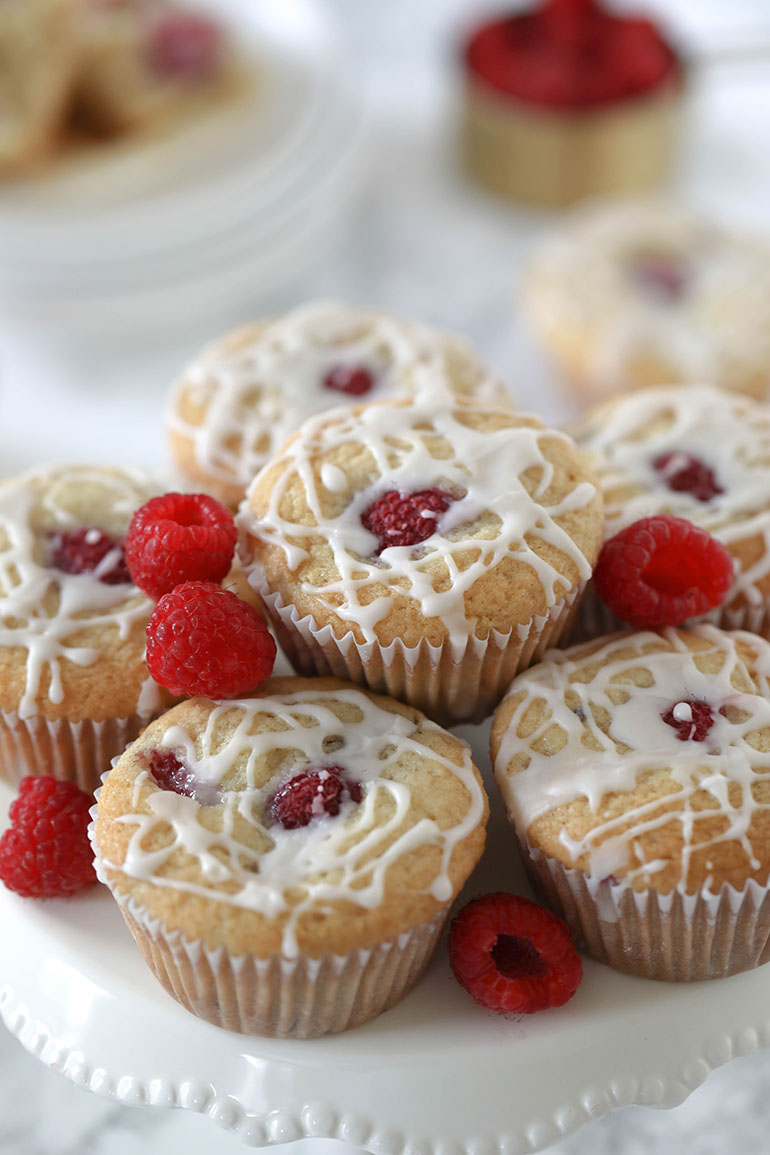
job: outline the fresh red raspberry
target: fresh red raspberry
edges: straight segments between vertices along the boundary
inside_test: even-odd
[[[220,582],[229,572],[235,549],[237,533],[232,514],[213,497],[203,494],[168,493],[152,499],[135,512],[130,524],[125,544],[126,559],[134,583],[156,600],[182,582],[191,581]]]
[[[653,462],[654,469],[659,472],[669,489],[676,492],[686,492],[701,502],[706,502],[725,492],[717,481],[713,470],[702,461],[688,453],[675,451],[658,456]]]
[[[147,666],[153,678],[177,696],[202,695],[211,698],[233,698],[247,694],[257,688],[271,674],[276,654],[276,645],[258,611],[232,593],[211,582],[191,581],[181,584],[160,599],[147,624]]]
[[[323,380],[323,388],[352,396],[363,396],[371,391],[375,383],[372,374],[366,369],[362,367],[340,365],[327,373]]]
[[[144,756],[147,769],[157,785],[163,790],[173,792],[193,799],[203,806],[211,806],[219,804],[222,800],[220,792],[213,784],[198,777],[185,764],[175,751],[168,749],[154,749]]]
[[[365,510],[361,517],[362,525],[380,540],[376,552],[377,557],[385,548],[392,546],[410,546],[424,541],[436,531],[438,515],[446,511],[456,499],[450,494],[435,487],[405,495],[396,490],[387,491]]]
[[[71,781],[60,781],[50,776],[33,776],[22,779],[18,795],[9,810],[11,825],[0,838],[0,878],[7,888],[24,897],[37,898],[67,897],[94,885],[98,881],[93,866],[93,854],[87,834],[93,798]]]
[[[608,540],[602,547],[593,576],[598,595],[616,617],[636,628],[658,629],[679,625],[716,607],[724,601],[733,579],[733,561],[724,546],[705,531],[685,519],[661,515],[637,521]]]
[[[286,829],[296,829],[308,825],[312,819],[324,815],[337,816],[346,796],[354,803],[360,802],[363,797],[361,783],[346,776],[343,766],[335,764],[318,769],[309,770],[293,777],[278,790],[271,801],[269,810],[272,820]]]
[[[51,538],[52,545],[51,564],[62,572],[70,574],[94,573],[98,580],[106,584],[130,584],[132,580],[126,564],[123,541],[112,536],[97,527],[52,533]],[[102,564],[109,554],[114,555],[104,568]]]
[[[678,739],[682,741],[692,740],[701,742],[705,740],[714,722],[714,715],[711,706],[705,701],[701,699],[682,699],[660,715],[664,722],[676,730]]]
[[[501,1014],[512,1013],[525,1014],[563,1005],[573,996],[582,979],[582,964],[566,924],[554,914],[526,898],[497,891],[472,900],[460,911],[451,924],[449,939],[449,956],[452,969],[458,981],[478,1003]]]
[[[223,35],[219,25],[202,15],[171,10],[160,14],[152,20],[147,32],[146,57],[150,68],[166,80],[199,81],[209,77],[218,69],[223,49]]]
[[[682,262],[671,256],[651,254],[647,256],[639,256],[631,263],[631,274],[636,285],[648,295],[658,299],[662,302],[674,303],[682,299],[686,291],[689,278],[687,270]]]

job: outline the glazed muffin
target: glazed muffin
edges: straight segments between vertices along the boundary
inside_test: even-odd
[[[517,678],[495,716],[491,739],[496,779],[527,864],[539,888],[593,957],[618,969],[660,980],[709,979],[749,969],[770,959],[770,643],[753,635],[700,625],[691,630],[619,635],[548,655],[540,665]]]
[[[587,401],[634,388],[657,385],[710,382],[724,389],[765,398],[770,378],[770,247],[764,239],[735,235],[683,208],[660,202],[599,206],[577,214],[547,241],[533,260],[524,289],[524,305],[535,334],[570,386]]]
[[[419,978],[432,955],[451,904],[482,852],[488,804],[467,746],[412,709],[333,679],[281,678],[267,683],[253,699],[219,702],[193,698],[154,721],[116,763],[100,791],[92,835],[98,871],[111,890],[151,970],[173,996],[195,1014],[227,1029],[260,1035],[306,1037],[344,1030],[373,1018],[402,998]]]
[[[593,0],[583,0],[578,4],[552,1],[492,18],[473,30],[463,47],[463,91],[462,150],[467,169],[484,185],[514,200],[551,207],[563,206],[589,196],[646,192],[661,178],[670,160],[680,121],[684,76],[681,59],[652,20],[607,10]]]
[[[569,429],[588,456],[604,495],[606,520],[605,536],[609,538],[638,519],[664,514],[683,517],[706,530],[726,547],[736,568],[733,584],[723,604],[708,616],[709,621],[724,628],[749,630],[770,638],[770,408],[764,404],[708,386],[649,388],[606,403]],[[591,583],[581,603],[576,624],[576,637],[594,637],[624,626],[599,600]]]
[[[502,403],[507,397],[505,387],[493,377],[462,340],[417,323],[332,302],[320,302],[304,306],[280,318],[247,326],[208,346],[184,371],[174,387],[167,416],[167,429],[172,456],[184,475],[229,505],[236,507],[254,476],[308,416],[342,404],[379,399],[395,394],[412,395],[426,383],[439,379],[453,394]]]
[[[64,466],[39,469],[0,484],[0,776],[13,783],[26,774],[47,774],[76,781],[84,790],[94,790],[113,756],[121,752],[147,722],[174,699],[151,680],[145,662],[145,626],[155,604],[132,584],[123,555],[122,540],[134,510],[160,490],[142,472],[87,466]]]
[[[281,644],[297,672],[343,676],[416,705],[438,721],[480,720],[494,707],[517,670],[537,659],[565,630],[597,555],[603,526],[602,502],[594,481],[569,437],[546,429],[537,418],[507,410],[461,404],[444,391],[335,411],[309,420],[255,480],[239,513],[241,563],[251,584],[259,594]]]
[[[69,109],[79,57],[72,17],[76,0],[8,0],[0,8],[0,173],[25,171],[49,159],[58,147],[61,128]]]
[[[200,109],[204,105],[229,94],[235,88],[239,70],[222,26],[207,15],[158,0],[81,0],[77,26],[80,60],[76,93],[79,119],[91,131],[109,135],[133,133],[165,125],[170,119]]]

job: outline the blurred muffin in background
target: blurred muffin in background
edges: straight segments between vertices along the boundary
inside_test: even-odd
[[[463,47],[464,91],[462,146],[466,167],[482,184],[514,200],[551,207],[563,206],[590,196],[645,192],[654,186],[664,173],[672,152],[681,109],[684,75],[681,59],[654,22],[635,13],[611,13],[594,0],[548,0],[534,8],[506,13],[475,27]]]
[[[478,358],[472,348],[457,336],[378,312],[328,301],[309,303],[281,317],[248,325],[207,346],[184,370],[173,389],[166,422],[172,456],[185,478],[234,508],[259,470],[310,415],[344,404],[378,400],[398,395],[410,397],[438,383],[455,396],[497,406],[512,404],[506,388]]]
[[[770,385],[770,243],[765,239],[734,234],[682,206],[659,202],[632,202],[593,206],[578,212],[548,239],[533,260],[524,284],[523,302],[531,327],[569,386],[589,402],[630,389],[653,385],[709,382],[727,390],[765,399]]]
[[[216,19],[163,0],[2,0],[0,14],[0,174],[34,172],[75,142],[124,136],[165,126],[174,118],[201,111],[205,105],[238,90],[244,72],[224,30]]]

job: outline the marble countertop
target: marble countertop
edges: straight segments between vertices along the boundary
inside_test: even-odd
[[[465,332],[507,378],[521,402],[554,419],[569,413],[570,405],[550,378],[517,323],[514,304],[516,275],[533,241],[548,223],[543,214],[515,212],[470,187],[456,170],[451,131],[451,51],[457,29],[489,5],[467,0],[389,0],[331,0],[350,45],[349,57],[371,102],[371,164],[361,208],[348,222],[342,242],[269,303],[274,311],[300,299],[326,295],[374,304]],[[213,333],[182,333],[172,345],[135,342],[119,353],[94,347],[50,345],[40,336],[9,330],[0,317],[0,446],[3,474],[36,460],[100,456],[101,430],[114,430],[120,460],[152,463],[164,459],[159,417],[166,385],[185,358]],[[141,1149],[149,1155],[223,1155],[245,1148],[204,1119],[184,1113],[130,1109],[99,1100],[48,1071],[0,1029],[0,1152],[4,1155],[130,1155]],[[690,123],[675,184],[682,195],[734,220],[770,228],[770,158],[765,135],[770,106],[770,67],[761,61],[738,68],[710,68],[695,76]],[[590,1125],[552,1149],[555,1155],[678,1155],[687,1149],[702,1155],[733,1150],[755,1155],[768,1151],[770,1051],[735,1061],[713,1075],[681,1107],[667,1112],[632,1107]],[[687,43],[703,50],[724,43],[770,43],[770,7],[762,0],[678,0],[657,4]],[[312,1155],[335,1145],[314,1143]]]

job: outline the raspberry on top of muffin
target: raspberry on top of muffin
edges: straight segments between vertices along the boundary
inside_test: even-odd
[[[438,717],[469,717],[483,712],[517,667],[566,624],[567,615],[590,573],[598,550],[603,522],[601,502],[591,475],[568,437],[545,428],[537,418],[500,409],[461,404],[441,390],[418,393],[414,399],[373,403],[311,419],[257,477],[239,514],[242,560],[247,576],[262,598],[285,647],[303,670],[332,670],[403,697]]]
[[[282,317],[244,327],[207,346],[185,369],[173,389],[166,422],[172,453],[181,471],[230,505],[237,505],[256,473],[307,417],[333,407],[384,398],[396,394],[411,395],[420,388],[427,372],[441,379],[446,389],[460,396],[502,403],[507,397],[505,389],[461,339],[415,322],[334,302],[317,302],[300,307]]]

